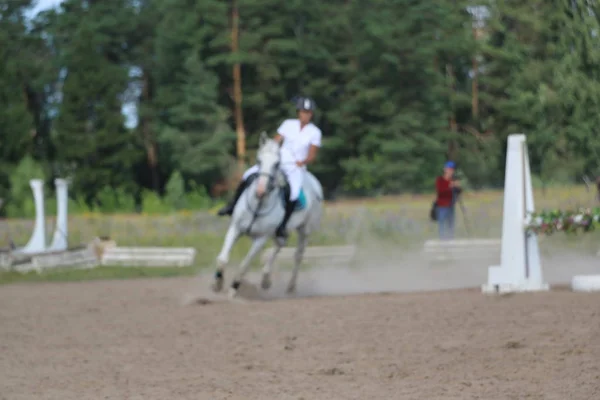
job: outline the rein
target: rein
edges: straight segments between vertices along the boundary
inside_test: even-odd
[[[276,187],[273,183],[274,183],[275,178],[274,174],[262,172],[255,175],[254,179],[255,179],[261,176],[265,176],[268,178],[267,189],[266,193],[262,197],[258,199],[258,206],[254,209],[250,206],[247,193],[245,197],[246,201],[247,208],[253,211],[253,216],[251,221],[245,233],[249,235],[252,227],[256,220],[259,216],[267,214],[276,206],[276,201],[274,204],[267,212],[259,213],[262,207],[265,195],[271,193],[272,189]]]

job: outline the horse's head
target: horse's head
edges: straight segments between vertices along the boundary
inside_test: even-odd
[[[259,141],[259,149],[257,155],[257,159],[259,167],[259,174],[256,189],[256,194],[259,199],[267,193],[273,190],[276,185],[276,180],[280,165],[280,144],[268,137],[266,133],[262,131]]]

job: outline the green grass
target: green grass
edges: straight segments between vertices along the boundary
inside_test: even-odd
[[[119,246],[163,246],[194,247],[197,251],[194,268],[110,268],[106,267],[80,271],[71,270],[24,274],[12,273],[0,273],[0,283],[28,281],[72,281],[92,279],[115,279],[141,277],[186,275],[204,268],[214,268],[215,258],[221,248],[229,219],[215,216],[216,209],[209,212],[182,212],[165,215],[103,215],[99,214],[69,215],[69,235],[70,245],[88,243],[96,236],[107,236],[115,240]],[[310,245],[334,245],[355,244],[362,248],[370,248],[402,250],[420,249],[425,240],[437,237],[437,225],[429,220],[429,210],[434,194],[414,196],[410,195],[340,201],[326,204],[321,229],[310,238]],[[501,237],[503,198],[502,191],[465,192],[463,199],[466,213],[457,208],[457,238],[497,238]],[[536,209],[551,208],[569,209],[583,206],[588,207],[596,205],[593,195],[582,186],[549,188],[545,190],[537,189],[534,194]],[[587,254],[595,254],[599,247],[600,234],[596,232],[572,237],[560,233],[545,239],[540,245],[542,252],[568,249]],[[5,247],[10,237],[18,246],[26,243],[33,229],[33,220],[9,220],[0,224],[0,246]],[[235,266],[247,252],[250,242],[249,238],[242,238],[232,250],[230,265]],[[54,218],[47,218],[47,237],[51,237],[54,226]],[[290,245],[295,245],[295,238],[292,234]],[[258,267],[259,263],[257,259],[252,267]]]
[[[149,267],[145,268],[139,267],[114,267],[102,266],[91,269],[71,269],[49,270],[38,273],[34,271],[25,273],[13,272],[0,272],[0,284],[39,282],[73,282],[93,280],[127,279],[136,278],[152,278],[182,276],[194,276],[198,271],[198,267],[181,267],[177,268],[159,267]]]

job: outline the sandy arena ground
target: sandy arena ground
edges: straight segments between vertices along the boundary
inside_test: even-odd
[[[256,299],[236,304],[208,294],[206,277],[76,283],[13,285],[0,287],[0,400],[190,399],[293,400],[381,399],[450,400],[454,399],[509,400],[600,400],[600,294],[581,294],[562,289],[547,293],[486,297],[477,288],[428,292],[323,296],[324,292],[353,293],[364,290],[431,289],[442,282],[476,286],[485,276],[485,268],[466,277],[466,272],[444,270],[386,275],[372,269],[369,274],[337,271],[300,274],[299,298]],[[271,295],[278,298],[284,286],[278,279]]]

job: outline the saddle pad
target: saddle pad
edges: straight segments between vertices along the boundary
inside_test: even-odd
[[[299,194],[298,201],[294,210],[294,211],[298,211],[303,210],[306,208],[306,203],[307,203],[304,191],[305,190],[301,189]],[[286,199],[285,197],[286,195],[284,190],[282,193],[282,201],[285,208]]]

